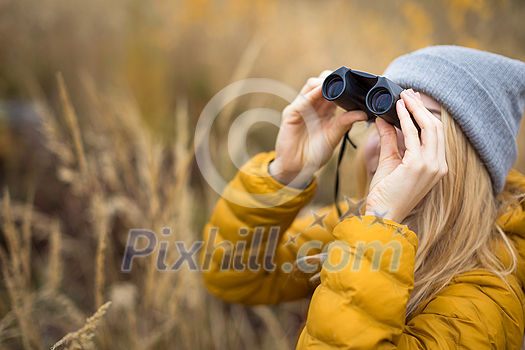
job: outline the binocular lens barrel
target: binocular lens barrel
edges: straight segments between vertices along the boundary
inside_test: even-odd
[[[381,88],[371,93],[370,95],[371,97],[369,101],[370,106],[375,113],[382,113],[388,110],[391,106],[393,102],[393,98],[390,92],[387,89]]]
[[[365,72],[353,70],[343,66],[336,70],[326,77],[323,83],[322,92],[325,99],[332,102],[347,111],[356,110],[363,110],[367,115],[367,121],[373,121],[379,117],[401,130],[401,127],[395,105],[404,89],[400,86],[385,77],[375,75]],[[412,116],[415,127],[420,131],[421,130]]]
[[[334,99],[338,97],[343,91],[344,87],[344,83],[342,78],[338,76],[334,76],[327,84],[326,87],[326,91],[329,98]]]

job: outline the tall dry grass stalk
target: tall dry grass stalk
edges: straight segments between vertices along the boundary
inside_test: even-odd
[[[27,350],[31,349],[32,327],[29,318],[24,309],[23,302],[24,302],[23,293],[21,290],[21,286],[17,284],[17,280],[16,275],[14,275],[9,270],[8,266],[9,260],[3,249],[0,253],[0,258],[2,262],[2,270],[6,287],[11,301],[11,305],[19,327],[23,348]]]
[[[6,285],[12,308],[20,330],[20,335],[24,349],[42,349],[40,335],[36,330],[35,326],[31,318],[33,310],[33,297],[27,285],[20,257],[23,256],[22,252],[27,250],[26,245],[31,244],[28,241],[20,242],[20,237],[14,221],[13,216],[10,197],[8,188],[4,188],[2,202],[3,230],[4,236],[8,244],[8,253],[0,246],[0,258],[4,280]]]
[[[112,302],[109,301],[103,305],[90,317],[86,321],[85,325],[77,331],[69,333],[51,347],[51,350],[55,350],[61,346],[68,344],[70,345],[68,349],[95,349],[95,345],[93,344],[92,339],[99,324],[102,320],[102,318],[106,313]]]
[[[82,140],[80,128],[78,123],[78,119],[73,106],[61,72],[57,72],[56,76],[58,84],[60,98],[63,108],[64,118],[72,136],[75,152],[76,152],[79,169],[83,180],[86,181],[88,176],[88,168]]]
[[[13,218],[10,197],[8,188],[6,187],[3,192],[3,206],[4,220],[3,226],[4,236],[6,239],[9,251],[11,254],[12,268],[15,273],[21,271],[21,263],[20,259],[21,245],[20,238],[18,235]]]
[[[49,260],[47,276],[47,281],[50,289],[55,290],[59,290],[62,279],[63,273],[63,262],[61,257],[62,253],[62,236],[60,227],[60,223],[59,219],[55,218],[51,224],[50,239]]]
[[[86,183],[93,187],[87,191],[75,191],[76,195],[84,197],[91,207],[91,227],[97,239],[97,246],[94,271],[95,276],[93,290],[95,306],[101,305],[106,280],[108,237],[110,222],[116,218],[128,218],[132,224],[128,228],[148,228],[158,234],[164,226],[173,229],[169,239],[172,246],[174,240],[183,240],[190,244],[197,236],[192,230],[193,205],[188,182],[194,154],[191,136],[187,102],[180,98],[176,114],[176,129],[175,142],[170,148],[154,139],[140,120],[132,94],[124,92],[124,97],[117,97],[111,102],[101,95],[88,74],[84,74],[82,79],[95,109],[90,117],[94,130],[106,135],[107,139],[95,138],[93,134],[82,134],[81,130],[71,139],[85,142],[85,148],[63,142],[75,155],[86,159],[87,174]],[[189,272],[161,273],[155,270],[155,259],[139,259],[133,266],[146,273],[137,280],[142,296],[137,318],[134,310],[127,311],[127,316],[130,321],[126,337],[132,348],[154,348],[165,341],[175,326],[189,348],[196,338],[193,330],[202,326],[202,315],[193,318],[190,325],[178,320],[179,312],[192,312],[195,317],[204,303],[199,274]],[[138,322],[152,311],[168,313],[158,319],[140,341],[136,334]],[[62,98],[63,109],[73,119],[74,114],[68,98]],[[165,261],[171,265],[178,257],[176,249],[171,248]],[[63,168],[68,167],[74,179],[82,179],[81,171],[64,163]],[[62,96],[68,96],[66,84],[58,79]],[[43,116],[52,119],[47,123],[54,126],[59,124],[50,112]],[[45,134],[47,139],[53,139],[57,133],[55,128],[47,128],[54,133]],[[68,127],[69,133],[75,133],[75,127]],[[67,140],[68,136],[59,134],[60,139]],[[118,266],[112,265],[111,272]],[[106,343],[113,341],[104,338]],[[65,182],[74,186],[74,182]],[[55,144],[48,140],[48,145]]]
[[[44,142],[46,147],[57,159],[56,165],[57,171],[57,176],[62,182],[73,184],[76,193],[80,191],[81,178],[77,174],[75,167],[75,154],[71,146],[69,145],[57,119],[54,115],[52,108],[47,103],[47,98],[41,87],[32,75],[26,74],[24,77],[25,86],[34,105],[37,115],[41,119],[38,128],[41,134],[45,136]]]
[[[94,216],[95,232],[97,239],[97,247],[95,273],[96,271],[95,280],[95,305],[98,309],[102,304],[102,299],[105,279],[105,275],[104,271],[105,267],[104,263],[105,261],[105,254],[107,243],[107,228],[106,211],[103,194],[97,189],[92,199],[92,207]]]
[[[481,20],[475,25],[488,33],[494,27],[489,17],[499,15],[487,5],[488,17],[479,18],[478,9],[463,5],[466,1],[408,2],[396,17],[392,10],[398,3],[375,8],[379,0],[322,3],[279,2],[271,0],[182,3],[157,2],[130,6],[119,0],[75,3],[8,0],[1,9],[11,10],[0,24],[6,34],[0,36],[4,54],[0,55],[0,95],[15,84],[35,102],[45,146],[53,158],[50,166],[60,184],[51,192],[38,192],[48,184],[38,184],[36,199],[44,208],[32,207],[34,192],[29,190],[26,198],[10,203],[4,194],[2,209],[6,246],[0,253],[8,301],[0,301],[1,310],[9,310],[0,322],[0,348],[7,344],[26,349],[51,346],[53,341],[79,327],[61,343],[75,349],[81,346],[82,331],[85,318],[107,299],[113,302],[106,317],[104,331],[84,341],[87,348],[96,343],[103,349],[253,349],[288,348],[293,346],[299,326],[307,303],[292,304],[277,308],[253,308],[226,304],[206,293],[198,275],[185,267],[176,272],[158,272],[155,267],[156,254],[135,260],[130,274],[119,271],[129,229],[138,228],[151,230],[170,245],[165,261],[169,268],[179,257],[173,241],[184,241],[187,247],[200,237],[200,228],[219,196],[194,173],[193,126],[201,107],[217,91],[229,84],[252,76],[277,78],[299,89],[308,77],[343,64],[379,73],[393,57],[436,41],[464,43],[525,59],[521,37],[492,45],[470,33],[459,33],[453,25],[431,34],[431,28],[439,28],[437,16],[428,16],[434,7],[444,19],[451,13],[462,13],[461,28],[468,28],[471,21]],[[222,172],[231,171],[226,134],[235,112],[246,107],[242,99],[234,99],[221,113],[210,139],[212,157]],[[522,12],[501,9],[506,33],[522,27]],[[328,41],[319,33],[334,22],[342,23],[341,30]],[[266,96],[248,96],[248,109],[265,106]],[[385,45],[374,40],[378,33],[392,39]],[[394,33],[387,29],[400,23],[407,25]],[[162,227],[172,228],[169,238],[160,234]],[[345,21],[349,12],[358,13],[355,21]],[[511,10],[518,8],[517,2],[506,2]],[[170,111],[175,107],[174,128]],[[153,134],[147,124],[161,131]],[[49,247],[48,257],[39,253]],[[359,30],[362,36],[347,36]],[[34,41],[35,31],[42,40]],[[16,62],[16,75],[10,72]]]
[[[253,307],[253,311],[264,321],[270,331],[270,334],[277,347],[280,349],[290,349],[289,344],[287,344],[285,335],[282,329],[282,327],[278,319],[274,313],[268,306],[261,305],[259,306]]]
[[[26,288],[30,288],[31,270],[31,262],[32,240],[32,232],[31,228],[33,209],[33,205],[35,194],[36,187],[34,182],[29,185],[26,203],[25,202],[24,208],[22,226],[22,236],[21,259],[24,282]]]
[[[243,80],[248,78],[251,71],[266,41],[265,36],[260,31],[251,38],[234,70],[231,78],[229,84]],[[219,133],[227,133],[228,129],[228,124],[231,120],[233,113],[238,105],[239,101],[237,98],[242,92],[242,85],[237,91],[231,91],[231,95],[225,96],[225,100],[232,101],[232,103],[227,104],[221,112],[223,118],[219,119]]]

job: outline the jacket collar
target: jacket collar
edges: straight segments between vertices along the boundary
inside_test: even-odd
[[[498,223],[502,229],[510,235],[517,235],[525,239],[525,202],[521,202],[510,207],[508,209],[498,220]],[[517,171],[512,169],[509,173],[506,180],[507,184],[513,187],[518,187],[522,189],[525,194],[525,176]]]
[[[515,242],[518,255],[518,265],[516,275],[522,286],[525,286],[525,200],[509,207],[507,211],[498,219],[498,223],[507,236]],[[509,173],[506,180],[507,186],[518,187],[525,193],[525,176],[516,170],[512,169]],[[499,258],[505,263],[510,261],[508,255],[502,247],[497,248]]]

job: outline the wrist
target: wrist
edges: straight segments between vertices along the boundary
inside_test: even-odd
[[[394,222],[401,223],[404,219],[406,216],[395,212],[394,208],[385,209],[379,208],[381,209],[369,207],[367,206],[366,210],[365,215],[370,215],[383,218]]]
[[[296,173],[292,173],[283,171],[277,168],[278,164],[272,160],[268,165],[268,172],[271,177],[282,185],[287,186],[298,189],[304,189],[308,187],[315,177],[315,174],[309,175],[301,174],[301,172]]]

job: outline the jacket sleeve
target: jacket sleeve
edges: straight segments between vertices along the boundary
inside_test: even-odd
[[[299,254],[303,252],[309,255],[320,253],[324,245],[333,240],[331,231],[334,225],[328,224],[323,228],[318,225],[310,229],[311,217],[295,219],[299,212],[313,197],[316,187],[316,179],[305,190],[298,190],[286,187],[274,180],[268,173],[268,163],[276,157],[274,152],[259,154],[245,164],[223,192],[203,232],[204,245],[201,251],[200,261],[204,283],[208,290],[224,300],[250,305],[257,304],[274,304],[279,302],[299,299],[311,295],[313,288],[303,279],[291,278],[290,269]],[[324,221],[328,223],[337,221],[337,215],[332,209]],[[320,213],[328,212],[331,208],[324,208]]]
[[[416,235],[405,226],[373,216],[347,218],[334,228],[334,235],[337,240],[328,247],[328,255],[321,272],[321,284],[315,291],[311,301],[306,324],[299,338],[297,349],[508,349],[519,349],[523,338],[523,296],[515,278],[509,278],[511,291],[502,280],[487,271],[475,271],[459,275],[436,296],[423,306],[423,310],[405,323],[406,305],[413,287],[414,279],[413,273],[417,241]]]

